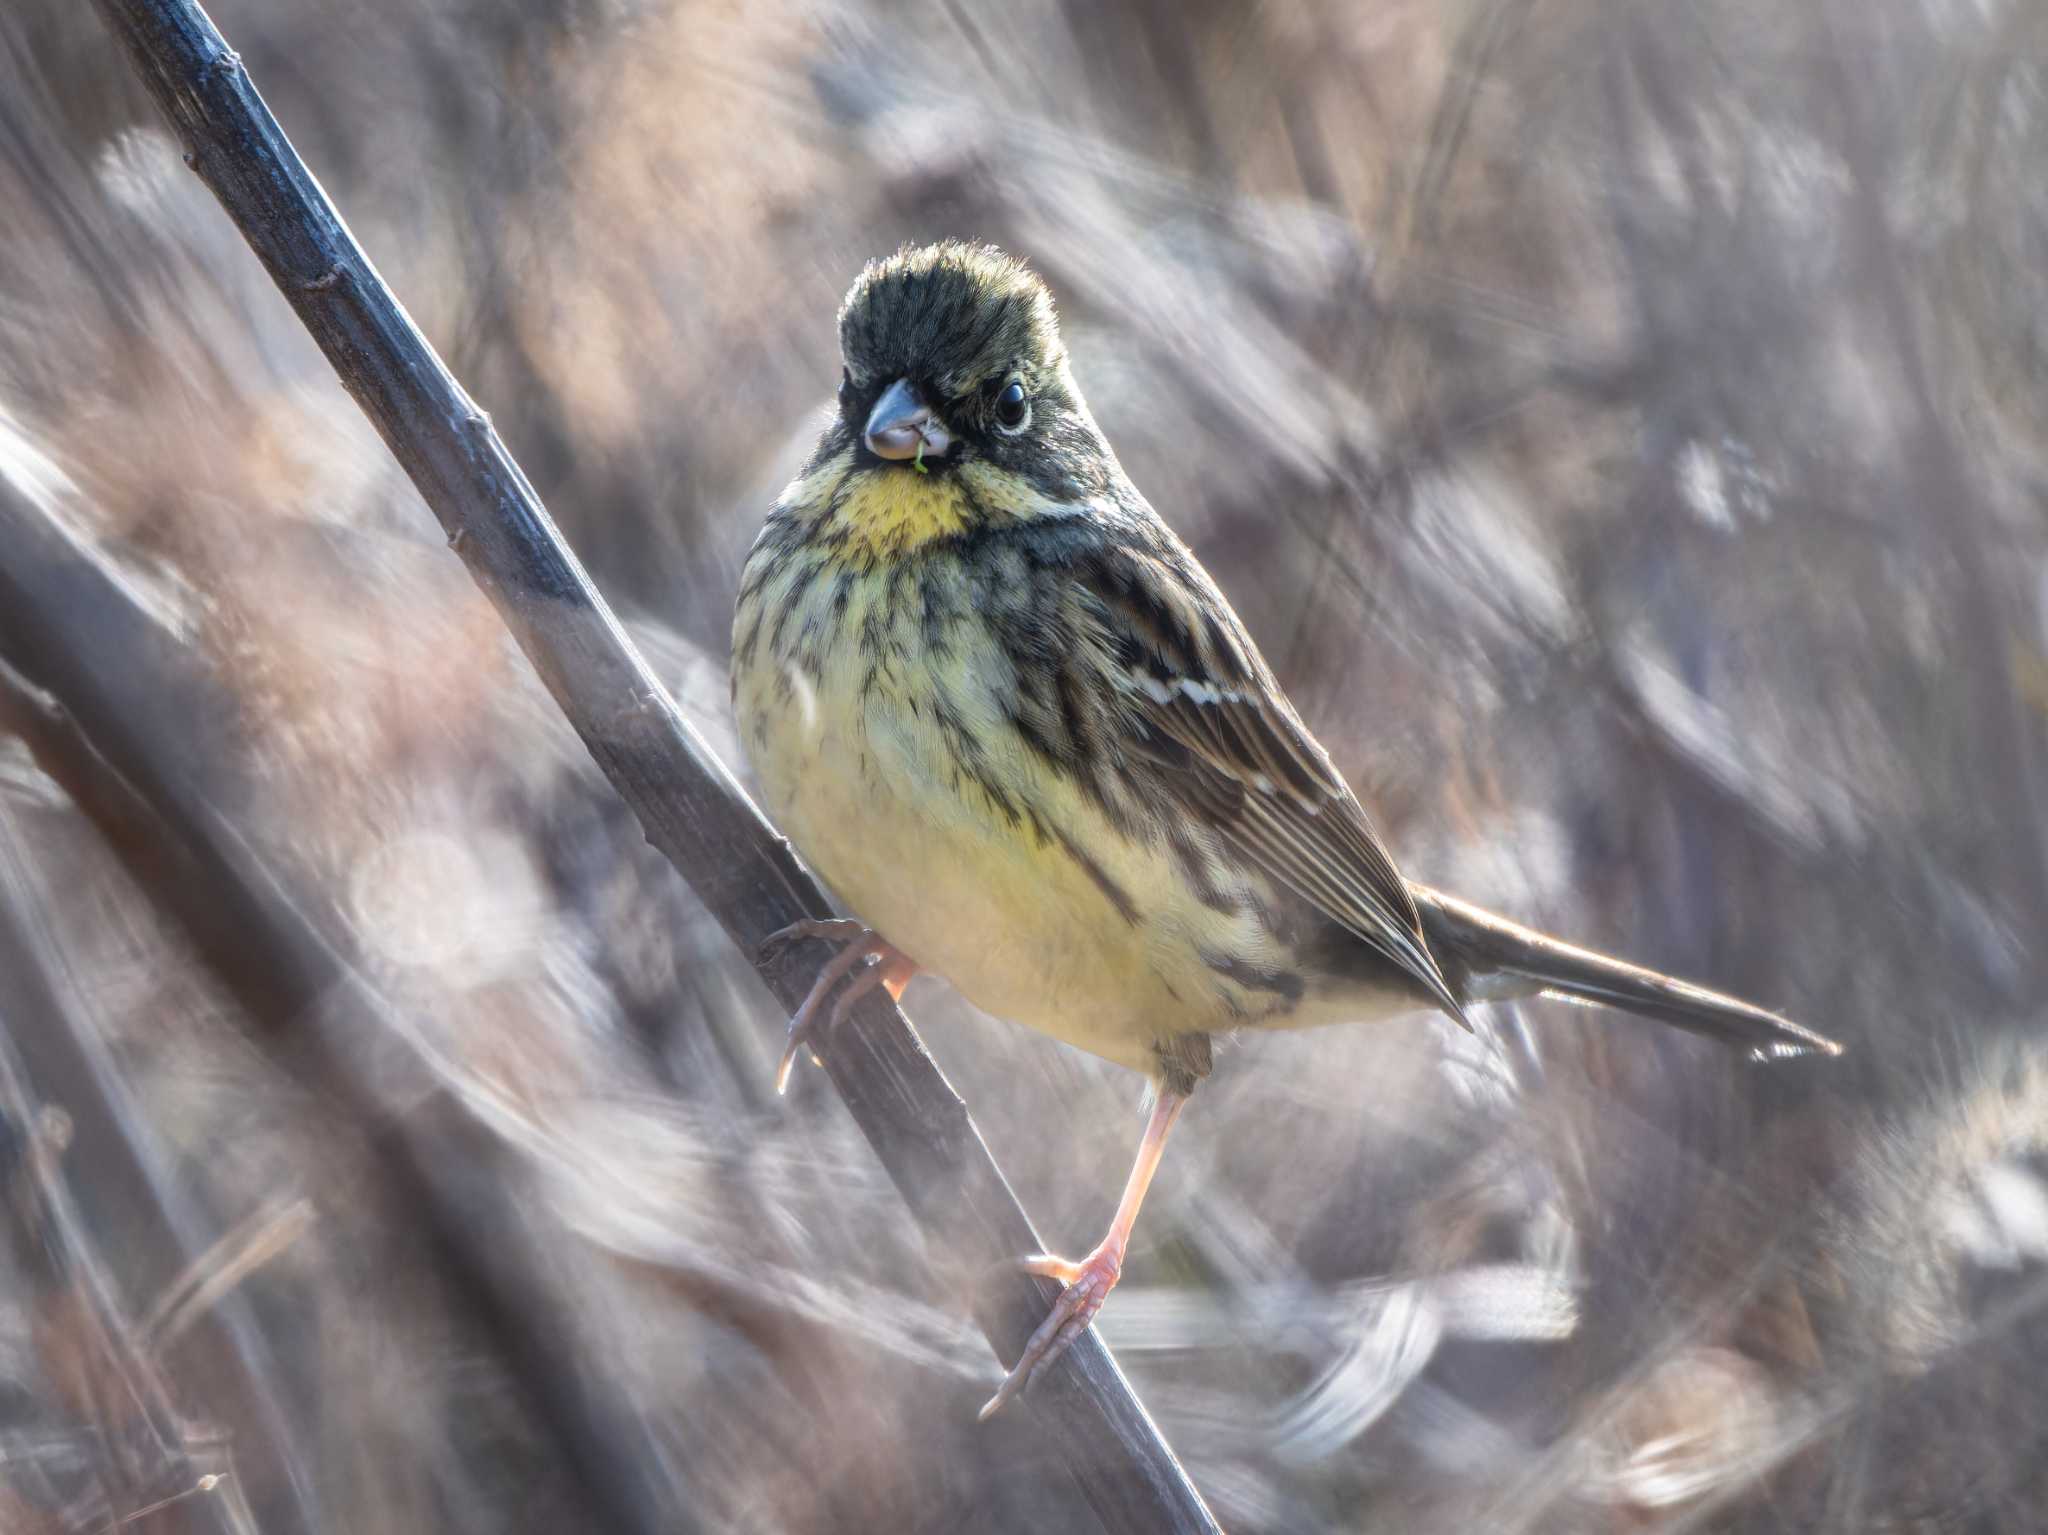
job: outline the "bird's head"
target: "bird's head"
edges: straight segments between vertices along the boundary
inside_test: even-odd
[[[837,512],[856,538],[915,543],[982,524],[1071,507],[1101,494],[1116,471],[1114,459],[1071,378],[1051,295],[1041,280],[1020,262],[991,246],[952,241],[909,249],[868,264],[855,281],[838,315],[843,368],[836,412],[805,477],[815,490],[835,487]]]

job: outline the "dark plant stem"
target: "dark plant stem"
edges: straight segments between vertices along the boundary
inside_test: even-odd
[[[829,913],[823,893],[673,704],[559,535],[519,466],[386,287],[261,100],[240,61],[198,6],[180,0],[100,0],[99,8],[185,145],[188,161],[213,191],[408,474],[602,770],[725,931],[751,957],[766,936],[798,919]],[[874,996],[836,1036],[825,1069],[926,1233],[931,1248],[976,1273],[1041,1246],[963,1106],[894,1005]],[[1028,1397],[1029,1410],[1106,1525],[1113,1530],[1212,1530],[1214,1521],[1100,1340],[1089,1334]],[[1013,1273],[986,1285],[977,1318],[1003,1360],[1014,1360],[1051,1299],[1052,1285]],[[761,974],[785,1008],[797,1004],[820,951],[803,944]]]

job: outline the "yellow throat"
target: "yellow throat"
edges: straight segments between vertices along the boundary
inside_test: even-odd
[[[900,555],[933,540],[956,535],[970,526],[969,495],[954,475],[922,475],[894,468],[849,471],[850,481],[844,474],[827,482],[846,484],[843,493],[825,499],[830,510],[821,533],[845,532],[854,550],[877,556]]]

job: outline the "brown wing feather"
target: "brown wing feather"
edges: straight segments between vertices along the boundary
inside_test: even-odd
[[[1124,548],[1111,553],[1084,579],[1126,678],[1128,711],[1140,754],[1162,767],[1181,801],[1271,879],[1292,890],[1409,975],[1450,1015],[1463,1024],[1463,1011],[1428,948],[1414,900],[1355,796],[1291,708],[1247,634],[1192,557],[1171,549],[1155,555]]]

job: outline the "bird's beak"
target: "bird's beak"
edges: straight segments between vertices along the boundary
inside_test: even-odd
[[[943,458],[952,447],[952,437],[911,381],[900,378],[886,390],[872,409],[865,426],[865,445],[878,457],[889,460],[915,460],[921,465],[924,458]]]

